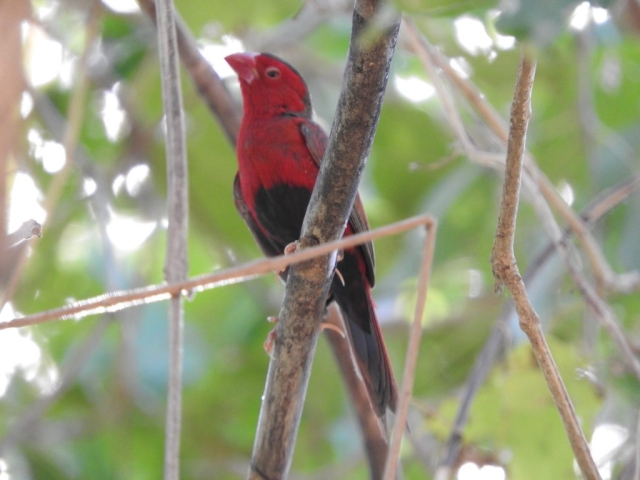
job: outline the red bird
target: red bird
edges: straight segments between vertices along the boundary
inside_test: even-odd
[[[312,121],[312,109],[309,91],[304,80],[293,67],[273,55],[262,53],[239,53],[227,56],[226,60],[238,75],[243,99],[243,115],[237,142],[237,153],[239,168],[234,184],[234,197],[236,206],[264,254],[268,256],[281,255],[287,246],[299,239],[305,214],[328,140],[327,136],[320,126]],[[346,250],[337,267],[342,277],[335,276],[332,282],[329,301],[336,301],[346,321],[348,335],[372,403],[378,415],[383,415],[387,409],[396,410],[397,388],[380,328],[374,312],[370,291],[374,284],[374,255],[372,243],[368,242],[358,247]],[[344,235],[358,233],[368,229],[368,222],[359,196],[357,196]]]

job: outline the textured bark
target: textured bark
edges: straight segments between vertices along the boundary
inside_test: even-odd
[[[299,249],[338,239],[342,235],[354,201],[362,171],[373,141],[399,27],[399,17],[393,14],[391,23],[381,28],[374,21],[383,4],[377,1],[358,1],[354,9],[350,50],[339,102],[328,145],[303,226]],[[335,254],[325,257],[320,257],[291,268],[289,274],[265,390],[248,479],[275,479],[286,478],[290,467],[314,352],[335,263]]]

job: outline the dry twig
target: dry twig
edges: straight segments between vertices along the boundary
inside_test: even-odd
[[[567,222],[568,226],[580,240],[593,267],[598,285],[605,284],[618,291],[627,292],[640,285],[638,272],[631,272],[623,274],[614,274],[584,222],[563,200],[551,183],[537,167],[532,157],[524,151],[522,184],[529,193],[529,198],[544,228],[554,243],[572,278],[585,301],[586,306],[608,333],[617,346],[627,367],[640,379],[640,364],[614,313],[585,278],[570,248],[562,239],[562,232],[553,215],[550,205],[554,207]],[[507,141],[507,134],[498,115],[493,108],[482,99],[477,89],[460,77],[433,49],[411,21],[405,18],[405,22],[414,51],[422,62],[440,96],[446,115],[465,153],[471,158],[481,163],[500,170],[505,167],[502,157],[479,153],[468,135],[454,105],[453,99],[444,85],[436,69],[436,63],[472,102],[499,139]]]
[[[384,480],[394,480],[399,461],[402,436],[406,426],[410,399],[412,394],[421,337],[423,329],[423,316],[426,303],[430,276],[434,254],[437,227],[437,223],[434,221],[427,225],[427,236],[425,240],[418,283],[418,294],[410,334],[403,375],[402,385],[399,394],[399,403],[390,443],[389,452],[386,462]]]
[[[514,312],[513,302],[509,302],[506,306],[492,329],[489,338],[476,358],[473,368],[465,384],[454,423],[444,448],[435,478],[450,478],[451,472],[459,454],[463,432],[468,420],[470,410],[476,394],[495,362],[499,354],[503,350],[508,339],[509,325],[509,320]],[[606,191],[593,200],[581,215],[587,225],[592,225],[627,198],[633,190],[640,185],[640,175]],[[527,286],[532,282],[545,263],[549,261],[556,250],[554,242],[550,241],[531,262],[523,277],[523,282]],[[565,242],[572,234],[572,230],[565,229],[562,241]]]
[[[177,282],[186,279],[188,270],[187,251],[188,211],[188,179],[184,118],[180,80],[179,61],[173,4],[172,0],[157,0],[157,25],[163,105],[166,124],[166,134],[165,138],[167,169],[168,197],[168,218],[167,245],[165,263],[165,279],[169,282]],[[169,309],[169,372],[167,402],[164,462],[164,480],[176,480],[180,478],[179,463],[181,420],[182,378],[183,322],[183,297],[179,294],[173,294],[170,300]]]
[[[71,94],[68,116],[68,120],[64,134],[63,144],[65,151],[65,163],[63,168],[55,175],[47,193],[44,203],[44,209],[47,213],[47,221],[51,220],[54,210],[60,199],[62,192],[73,169],[74,163],[73,153],[77,144],[85,112],[84,107],[88,88],[87,67],[87,61],[90,51],[90,47],[98,34],[102,10],[102,3],[96,0],[91,3],[88,13],[85,44],[78,65],[74,87]],[[12,298],[19,281],[27,260],[28,243],[23,243],[11,259],[11,270],[3,273],[10,275],[6,282],[6,287],[0,297],[0,307]]]
[[[200,52],[196,41],[177,12],[174,11],[175,25],[180,58],[188,72],[191,79],[204,99],[221,126],[231,144],[235,145],[238,130],[240,122],[240,113],[226,87],[213,68]],[[152,20],[156,21],[156,12],[154,0],[138,0],[141,7]]]
[[[493,273],[496,280],[496,291],[500,291],[504,284],[511,292],[522,330],[526,333],[531,343],[535,357],[541,369],[562,419],[579,466],[584,476],[590,480],[600,479],[600,475],[591,455],[586,440],[578,422],[574,409],[542,331],[539,319],[530,302],[519,271],[513,250],[522,170],[524,158],[526,133],[531,110],[531,94],[535,72],[535,63],[523,55],[518,73],[511,111],[511,117],[504,185],[497,228],[491,257]]]
[[[66,306],[12,319],[6,322],[0,322],[0,330],[41,324],[60,319],[77,319],[106,312],[113,312],[139,305],[165,300],[178,293],[197,292],[250,280],[269,272],[282,271],[290,265],[302,262],[340,250],[350,248],[375,239],[398,234],[429,223],[432,217],[426,215],[420,215],[381,227],[287,255],[259,259],[217,272],[194,277],[187,280],[168,284],[153,285],[135,289],[112,292],[76,302]]]
[[[498,169],[504,168],[503,156],[489,155],[479,152],[467,134],[458,115],[451,99],[439,78],[436,67],[442,71],[450,82],[456,86],[483,119],[497,138],[506,145],[508,137],[507,128],[499,113],[484,98],[475,85],[460,76],[452,67],[446,58],[432,47],[409,19],[405,18],[403,23],[407,28],[412,48],[424,64],[439,94],[449,121],[464,151],[471,159]],[[532,155],[525,151],[524,172],[523,182],[533,199],[539,198],[538,193],[555,209],[573,231],[582,245],[593,268],[598,286],[605,289],[625,293],[640,289],[640,273],[636,272],[617,273],[611,268],[598,244],[581,219],[563,199],[547,177],[538,167]],[[558,230],[542,221],[548,232],[552,237]],[[547,213],[538,207],[539,203],[532,202],[540,218]]]

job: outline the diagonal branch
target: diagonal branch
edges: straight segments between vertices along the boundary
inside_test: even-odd
[[[69,305],[13,319],[0,323],[0,329],[18,328],[45,323],[60,319],[76,319],[107,312],[113,312],[131,307],[165,300],[181,292],[198,292],[250,280],[258,276],[269,272],[282,271],[291,265],[329,254],[334,251],[351,248],[379,238],[398,234],[420,226],[426,226],[432,221],[429,215],[419,215],[398,222],[307,249],[298,251],[292,254],[259,259],[216,272],[197,276],[190,279],[173,283],[147,286],[135,289],[111,292],[73,303]]]
[[[508,138],[508,130],[499,113],[489,104],[475,85],[458,74],[443,55],[434,49],[420,33],[414,23],[405,16],[403,23],[407,28],[412,48],[419,57],[427,69],[435,87],[439,90],[441,99],[449,120],[464,151],[470,158],[493,167],[503,169],[502,157],[479,154],[465,131],[461,121],[454,111],[452,100],[442,93],[443,88],[434,67],[440,69],[451,83],[456,87],[484,120],[487,125],[498,139],[506,145]],[[616,273],[609,264],[600,247],[586,225],[570,206],[562,198],[547,176],[540,170],[531,154],[526,151],[524,161],[524,186],[531,191],[534,199],[541,195],[548,204],[556,210],[574,232],[594,270],[598,288],[617,292],[628,293],[640,289],[640,273],[636,271]],[[544,220],[544,213],[534,201],[538,215]],[[548,230],[552,237],[556,230],[549,226]]]
[[[329,142],[301,232],[300,249],[341,237],[353,204],[361,172],[373,140],[399,26],[399,18],[394,14],[391,22],[382,29],[368,31],[384,3],[376,0],[358,0],[354,8],[350,49],[341,92]],[[265,389],[248,479],[268,479],[285,478],[289,470],[320,324],[332,276],[335,257],[335,251],[332,255],[299,265],[290,270]]]
[[[615,314],[612,310],[585,278],[569,245],[562,241],[562,233],[551,210],[552,205],[567,222],[568,226],[581,242],[587,256],[592,264],[598,285],[606,284],[609,288],[626,293],[640,285],[640,275],[636,272],[614,274],[584,221],[562,199],[547,177],[539,170],[532,157],[524,151],[522,185],[530,194],[530,200],[544,228],[553,241],[573,280],[584,299],[586,306],[607,332],[619,349],[628,368],[640,379],[640,363],[623,331]],[[499,139],[507,141],[507,134],[495,110],[481,98],[476,88],[468,82],[460,78],[442,57],[430,46],[411,21],[405,18],[404,22],[407,27],[414,50],[426,68],[439,94],[449,121],[466,154],[472,159],[498,169],[504,168],[504,162],[500,156],[479,153],[468,135],[456,110],[451,96],[445,87],[436,70],[435,65],[441,68],[476,108]]]
[[[470,409],[477,393],[493,366],[499,354],[505,348],[509,335],[509,321],[514,312],[513,302],[508,302],[493,327],[489,337],[482,350],[477,356],[472,370],[465,384],[454,423],[444,448],[435,478],[450,478],[452,470],[458,457],[465,427],[468,421]],[[640,184],[640,176],[622,183],[604,192],[591,202],[581,215],[587,225],[592,225],[627,198]],[[554,242],[550,241],[531,262],[523,277],[524,285],[529,285],[535,278],[545,263],[551,259],[556,249]],[[562,242],[566,241],[572,236],[573,230],[566,229],[563,234]]]
[[[427,233],[422,254],[422,261],[418,281],[417,299],[409,337],[409,346],[407,351],[398,409],[394,425],[388,454],[385,467],[385,480],[393,480],[399,461],[402,436],[407,424],[407,419],[410,401],[413,390],[413,386],[417,364],[417,360],[423,328],[423,321],[431,272],[434,257],[437,223],[434,219],[427,227]]]
[[[522,330],[526,333],[531,343],[535,357],[541,369],[562,419],[569,440],[583,475],[589,480],[599,480],[600,476],[589,450],[586,440],[578,422],[575,411],[542,331],[539,318],[530,302],[518,268],[513,249],[521,179],[524,160],[526,132],[531,112],[531,94],[536,65],[523,54],[518,74],[511,111],[511,119],[507,152],[505,177],[499,216],[491,258],[493,272],[496,280],[496,291],[501,290],[504,284],[511,292]]]

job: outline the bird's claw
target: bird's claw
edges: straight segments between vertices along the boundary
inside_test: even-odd
[[[323,322],[320,326],[320,330],[321,332],[325,330],[331,330],[339,334],[342,338],[346,338],[346,336],[344,330],[338,326],[332,323],[327,322]]]
[[[288,255],[296,252],[298,247],[298,241],[296,241],[288,244],[284,249],[283,254]],[[277,277],[285,271],[288,267],[284,267],[275,271],[276,277]]]
[[[276,327],[269,332],[263,346],[269,357],[273,357],[272,356],[273,349],[276,337]],[[277,324],[280,319],[276,316],[268,316],[267,319],[268,323]]]
[[[273,328],[268,334],[263,346],[265,350],[269,357],[272,357],[273,348],[274,346],[277,333],[276,332],[276,328]],[[331,330],[339,334],[342,338],[346,338],[346,335],[343,329],[336,325],[332,323],[326,322],[320,323],[320,332],[327,330]],[[280,319],[276,316],[268,316],[266,320],[270,323],[277,324]]]
[[[284,252],[285,255],[291,254],[296,252],[298,247],[299,241],[295,241],[290,243],[285,247]]]
[[[265,351],[270,358],[272,358],[273,347],[274,347],[276,336],[276,330],[274,327],[269,333],[263,345]]]

